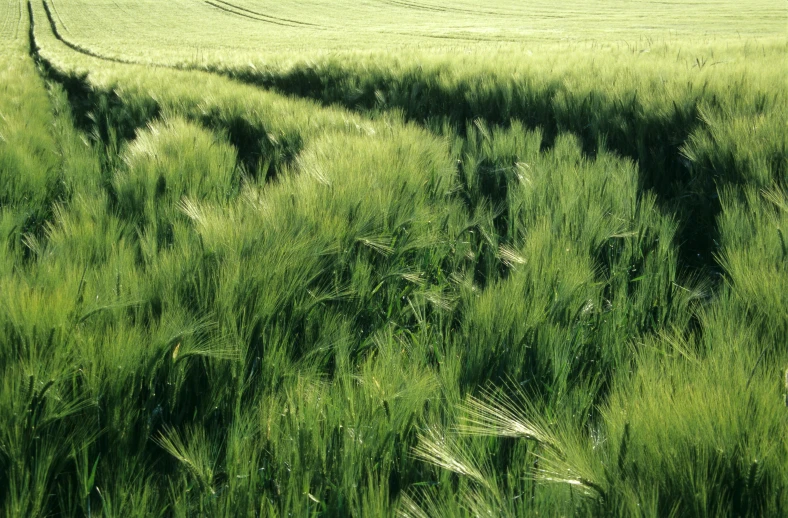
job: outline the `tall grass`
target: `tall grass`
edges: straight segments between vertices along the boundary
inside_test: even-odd
[[[784,40],[770,40],[757,47],[748,41],[716,45],[639,42],[624,48],[603,44],[527,54],[502,50],[495,57],[472,55],[448,58],[428,52],[407,51],[389,55],[355,53],[316,59],[294,60],[287,64],[256,62],[253,67],[210,62],[206,67],[246,82],[270,87],[283,92],[373,113],[389,109],[401,109],[406,118],[438,129],[446,124],[462,130],[477,117],[492,124],[508,124],[512,120],[522,121],[528,128],[541,128],[548,147],[561,132],[571,131],[580,137],[586,154],[607,148],[638,162],[642,187],[654,191],[664,209],[675,213],[682,224],[680,234],[684,262],[697,268],[713,266],[715,247],[712,235],[719,207],[714,181],[704,157],[682,154],[683,146],[710,133],[721,139],[726,131],[744,134],[747,126],[765,136],[757,141],[779,143],[784,132],[785,97],[779,95],[785,68],[779,58],[785,51]],[[718,161],[731,156],[728,152],[715,154]],[[780,160],[778,151],[767,160]]]
[[[27,79],[24,90],[4,75],[5,103],[17,107],[14,154],[37,159],[28,177],[19,164],[2,170],[8,184],[0,278],[0,503],[6,516],[473,515],[780,515],[786,506],[783,376],[786,359],[785,152],[779,121],[768,111],[785,105],[781,95],[750,102],[773,84],[743,77],[743,99],[719,89],[709,96],[694,82],[677,119],[660,111],[672,94],[619,108],[625,89],[583,112],[602,128],[585,133],[569,115],[578,98],[562,90],[535,90],[524,106],[545,106],[545,120],[495,110],[454,118],[451,106],[424,101],[423,114],[395,103],[365,114],[286,97],[210,73],[111,63],[76,52],[54,38],[41,3],[32,3],[34,62],[20,45],[12,58]],[[714,270],[690,270],[681,235],[688,216],[677,197],[695,188],[719,203],[719,209],[703,208],[715,230]],[[656,155],[690,163],[678,187],[649,189],[645,179]],[[630,137],[631,127],[683,131],[682,137],[639,154],[624,151],[650,142],[648,134]],[[31,206],[42,214],[34,230],[11,230]],[[492,76],[487,103],[504,79]],[[744,133],[754,120],[762,133]]]
[[[53,121],[46,91],[31,62],[17,47],[3,56],[2,91],[3,106],[2,135],[0,161],[0,203],[9,219],[15,219],[18,230],[4,233],[5,236],[14,236],[11,241],[19,241],[24,233],[36,233],[49,215],[51,204],[58,196],[61,187],[57,144],[49,131]]]

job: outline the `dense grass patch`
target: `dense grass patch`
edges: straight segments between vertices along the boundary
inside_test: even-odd
[[[432,58],[414,66],[415,56],[335,58],[291,67],[214,62],[209,72],[111,62],[67,46],[53,34],[50,18],[66,36],[73,6],[94,7],[91,3],[29,3],[31,23],[3,53],[0,194],[0,505],[7,516],[356,516],[599,515],[756,516],[785,514],[788,482],[784,374],[788,361],[788,285],[785,105],[777,70],[752,71],[756,64],[772,63],[780,46],[765,47],[757,58],[746,45],[718,52],[741,61],[726,69],[687,64],[686,55],[669,64],[670,46],[654,49],[654,56],[606,54],[596,63],[544,57],[525,67],[477,57]],[[238,2],[229,10],[293,25],[293,17]]]
[[[508,125],[513,119],[543,132],[545,145],[550,146],[559,133],[569,131],[580,137],[584,152],[592,155],[601,149],[609,149],[638,162],[642,189],[652,190],[665,210],[675,213],[681,224],[679,239],[685,264],[698,268],[713,266],[716,250],[714,229],[719,207],[716,186],[719,181],[732,181],[725,174],[745,174],[746,165],[710,164],[710,160],[731,160],[741,154],[728,147],[748,145],[730,139],[732,132],[752,138],[754,146],[777,146],[762,153],[778,170],[784,170],[785,128],[786,100],[778,94],[784,70],[771,64],[785,51],[783,42],[775,40],[757,51],[750,43],[738,43],[723,49],[718,46],[691,45],[687,48],[668,44],[643,42],[627,50],[598,46],[571,48],[571,58],[564,52],[527,56],[505,51],[493,59],[473,56],[449,59],[425,53],[399,53],[395,56],[354,54],[297,63],[284,67],[259,63],[254,66],[207,65],[211,69],[243,81],[369,113],[392,109],[401,110],[405,117],[440,131],[448,125],[460,131],[477,118],[492,124]]]

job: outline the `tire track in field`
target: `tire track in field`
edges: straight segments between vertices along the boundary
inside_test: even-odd
[[[402,0],[378,0],[379,2],[384,4],[413,10],[446,13],[458,13],[463,14],[478,15],[482,14],[498,16],[506,16],[502,13],[491,11],[466,9],[454,7],[448,7],[410,2]]]
[[[296,25],[274,21],[273,20],[261,18],[247,14],[237,12],[229,8],[224,7],[220,5],[209,0],[205,0],[205,3],[224,12],[234,15],[257,21],[261,21],[267,23],[280,26],[289,27],[297,27]]]
[[[253,84],[259,87],[263,86],[259,82],[246,80],[235,74],[213,69],[207,69],[191,66],[175,66],[164,63],[146,62],[103,55],[88,48],[72,42],[64,38],[60,32],[46,0],[41,0],[53,36],[60,42],[73,51],[97,59],[114,63],[184,71],[185,70],[198,70],[248,84]],[[497,41],[507,41],[499,39],[488,39],[471,36],[457,35],[433,35],[394,31],[394,34],[425,37],[442,40],[475,42],[480,40]],[[31,0],[27,0],[31,21],[33,18]],[[288,92],[279,92],[288,96]],[[207,0],[206,3],[212,3]],[[238,13],[232,13],[244,16]]]
[[[141,65],[142,64],[134,61],[111,57],[101,55],[85,47],[81,46],[63,38],[60,33],[48,3],[47,0],[42,0],[42,4],[49,23],[50,29],[54,37],[63,44],[75,52],[95,58],[116,63]],[[34,18],[31,1],[28,0],[27,5],[32,27],[34,22]],[[149,66],[158,67],[160,65],[152,64]],[[35,43],[33,40],[31,43]]]
[[[237,10],[242,11],[256,15],[263,18],[274,20],[281,22],[287,22],[298,25],[316,27],[323,27],[320,25],[314,24],[297,20],[294,20],[286,18],[281,18],[251,10],[231,3],[223,0],[213,0],[214,2],[225,5]]]
[[[299,28],[310,27],[319,28],[320,26],[315,25],[304,22],[299,22],[267,16],[241,8],[220,0],[205,0],[206,4],[230,14],[258,21],[275,25],[293,28]],[[238,12],[240,11],[247,11],[245,12]]]
[[[52,8],[60,24],[67,33],[71,34],[71,33],[59,12],[57,6],[54,1],[55,0],[50,0]]]
[[[252,127],[246,119],[240,118],[240,123],[245,125],[239,131],[235,126],[238,121],[201,117],[199,111],[187,113],[178,112],[179,116],[195,124],[199,125],[212,134],[221,137],[221,131],[226,131],[226,140],[236,151],[236,165],[264,176],[267,181],[276,174],[280,165],[288,165],[300,152],[300,148],[295,147],[289,148],[270,138],[263,125],[262,129]],[[111,102],[124,104],[113,88],[101,87],[95,89],[84,74],[72,70],[60,69],[41,54],[41,49],[36,40],[36,16],[33,11],[32,0],[26,0],[29,19],[29,52],[34,61],[41,66],[39,71],[45,79],[56,82],[68,90],[76,85],[79,98],[76,102],[69,100],[75,118],[90,119],[90,113],[102,99],[107,99]],[[143,63],[106,57],[67,41],[58,34],[56,26],[45,0],[42,1],[52,34],[58,43],[65,45],[70,50],[97,60],[132,66],[169,70],[176,74],[194,71],[218,76],[229,82],[237,82],[226,75],[190,67],[182,67],[152,63]],[[155,107],[131,122],[131,126],[121,136],[121,141],[125,143],[136,139],[137,131],[150,122],[162,120],[161,106],[154,98]],[[268,169],[257,169],[264,152],[271,152],[270,159],[266,162]],[[84,127],[78,127],[84,136],[91,126]],[[251,137],[245,132],[250,130],[255,133]],[[274,146],[273,150],[266,150],[268,145]]]
[[[57,40],[75,52],[97,59],[120,64],[143,66],[176,70],[199,70],[249,84],[250,82],[239,78],[233,74],[215,70],[208,70],[191,66],[175,66],[164,63],[146,62],[103,55],[95,51],[64,38],[60,32],[53,16],[47,0],[41,0],[52,33]],[[515,41],[510,40],[480,37],[476,35],[455,35],[449,34],[443,35],[423,34],[408,32],[393,31],[393,34],[424,37],[441,40],[473,42],[482,41]],[[31,4],[31,0],[27,1],[31,19],[33,15]],[[239,13],[232,13],[241,16],[246,16]],[[210,4],[213,0],[205,0]],[[251,82],[259,87],[259,83]],[[275,23],[268,20],[267,23]],[[285,25],[278,22],[277,25]]]

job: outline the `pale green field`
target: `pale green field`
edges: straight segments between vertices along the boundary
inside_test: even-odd
[[[154,0],[51,0],[50,4],[65,38],[105,55],[145,61],[180,62],[196,58],[242,61],[271,55],[301,53],[312,54],[341,51],[416,50],[442,50],[475,52],[505,47],[537,46],[565,42],[634,43],[640,40],[656,42],[680,42],[684,41],[726,43],[730,41],[785,37],[788,14],[785,3],[778,0],[703,0],[690,2],[679,0],[652,1],[606,0],[592,2],[573,0],[558,2],[542,0],[527,2],[509,0],[476,2],[430,1],[352,1],[348,0],[266,1],[243,0],[223,1],[177,0],[166,2]]]

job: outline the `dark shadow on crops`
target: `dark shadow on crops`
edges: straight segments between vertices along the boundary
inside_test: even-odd
[[[324,105],[336,105],[367,114],[390,109],[400,110],[409,121],[435,129],[447,124],[462,133],[469,122],[480,119],[492,126],[508,126],[512,120],[519,120],[529,129],[542,129],[544,149],[550,149],[558,133],[569,132],[578,135],[586,156],[595,157],[600,145],[636,162],[639,166],[641,191],[654,191],[662,210],[675,215],[680,224],[677,240],[683,267],[695,271],[716,270],[716,218],[720,209],[713,178],[694,175],[679,149],[700,124],[697,109],[698,99],[687,100],[681,105],[675,104],[672,113],[659,115],[643,110],[636,93],[626,102],[611,98],[603,91],[594,91],[584,98],[571,98],[569,103],[559,104],[555,99],[562,87],[558,80],[539,89],[519,89],[516,83],[482,91],[476,78],[460,81],[448,88],[440,85],[437,79],[415,69],[398,75],[382,71],[366,72],[374,75],[365,79],[355,76],[353,72],[330,66],[320,68],[302,64],[283,74],[246,70],[213,70],[242,82],[272,89],[282,94],[316,100]]]
[[[282,168],[290,164],[300,152],[303,146],[303,142],[300,135],[290,135],[286,138],[275,139],[271,136],[263,125],[234,114],[229,115],[221,110],[213,109],[199,116],[196,121],[204,126],[208,130],[224,132],[228,140],[236,149],[238,156],[238,164],[244,172],[261,180],[271,181],[275,179]]]
[[[28,1],[28,8],[31,24],[29,37],[31,54],[43,69],[48,79],[62,84],[67,93],[75,121],[75,126],[98,142],[102,142],[105,148],[113,147],[117,152],[120,148],[119,143],[134,139],[138,130],[160,116],[160,107],[152,98],[134,99],[134,103],[121,100],[114,90],[99,91],[91,87],[85,75],[79,76],[63,73],[52,66],[39,53],[34,34],[32,6]],[[275,178],[281,167],[289,162],[300,152],[302,145],[301,139],[296,136],[282,143],[271,139],[265,128],[254,125],[242,117],[228,117],[219,112],[205,114],[195,120],[210,130],[226,132],[228,140],[237,150],[239,168],[253,176],[263,174],[266,180]],[[61,36],[47,2],[43,2],[50,29],[57,40],[75,52],[108,62],[144,66],[136,62],[103,56],[89,49],[69,41]]]
[[[578,135],[586,156],[593,157],[601,145],[639,164],[641,190],[654,192],[663,211],[675,214],[680,226],[677,242],[683,267],[695,271],[718,270],[716,259],[716,218],[720,210],[714,179],[709,175],[693,175],[680,152],[681,146],[699,125],[696,99],[687,100],[680,106],[674,102],[674,111],[668,116],[646,113],[634,92],[630,101],[610,99],[604,91],[594,91],[584,98],[571,98],[567,105],[562,106],[554,99],[562,87],[560,81],[549,83],[541,89],[522,88],[515,83],[503,84],[499,88],[481,91],[477,78],[458,81],[448,89],[417,67],[397,75],[381,69],[367,72],[367,77],[358,77],[354,71],[335,66],[317,67],[303,63],[285,73],[265,72],[254,69],[209,68],[210,72],[221,74],[241,82],[272,89],[281,94],[316,100],[324,105],[336,105],[364,113],[371,113],[394,109],[400,110],[409,121],[435,129],[447,123],[462,132],[468,123],[480,119],[491,125],[508,126],[514,118],[530,129],[541,128],[544,149],[549,149],[559,133],[570,132]],[[207,115],[201,122],[212,128],[223,127],[239,155],[239,163],[247,172],[255,172],[262,165],[266,179],[275,177],[278,163],[288,163],[298,152],[301,143],[295,142],[281,146],[268,141],[265,131],[253,127],[242,119],[221,121]],[[130,62],[102,56],[61,38],[47,3],[43,3],[55,38],[73,50],[99,59],[124,63]]]
[[[121,143],[133,139],[140,128],[159,116],[160,110],[158,104],[152,99],[132,105],[123,101],[114,90],[98,90],[91,87],[85,74],[81,75],[65,73],[59,70],[41,55],[35,37],[34,27],[35,20],[30,2],[28,2],[28,13],[30,20],[29,42],[31,55],[38,65],[44,79],[61,85],[66,93],[71,110],[74,126],[92,140],[94,144],[101,144],[100,158],[105,179],[111,174],[110,168],[118,157],[109,155],[118,152]],[[48,7],[44,3],[52,31],[59,40],[66,44],[58,35]]]
[[[31,55],[39,66],[45,79],[61,84],[66,92],[72,112],[75,127],[84,133],[107,146],[118,143],[110,140],[123,141],[133,139],[138,129],[159,116],[159,107],[153,99],[133,105],[124,102],[114,90],[103,91],[92,88],[87,79],[86,74],[80,75],[64,73],[55,67],[41,55],[35,39],[34,26],[35,20],[30,2],[28,2],[28,12],[30,19],[29,43]],[[52,32],[57,39],[65,45],[78,52],[102,59],[107,59],[95,55],[62,39],[59,34],[46,2],[43,3]]]

